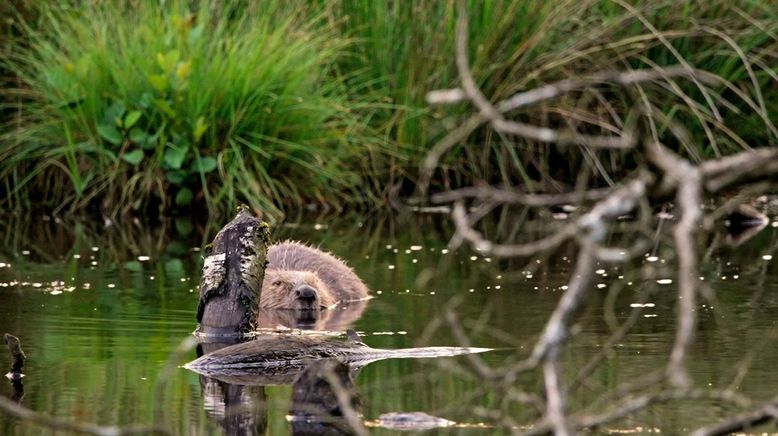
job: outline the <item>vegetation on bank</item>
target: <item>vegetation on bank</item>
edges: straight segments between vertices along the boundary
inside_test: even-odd
[[[184,2],[91,2],[81,5],[41,5],[31,13],[15,15],[8,31],[17,36],[3,54],[2,123],[0,134],[0,206],[81,209],[96,205],[108,214],[136,210],[148,213],[206,206],[213,213],[241,201],[272,214],[313,204],[335,207],[368,207],[382,204],[391,192],[411,193],[425,152],[474,110],[465,104],[431,109],[423,100],[428,91],[459,86],[454,59],[454,3],[429,0],[410,2],[312,1],[242,3]],[[636,99],[651,105],[656,137],[692,160],[778,143],[774,120],[778,104],[778,13],[769,1],[646,1],[600,0],[551,2],[470,0],[469,53],[477,82],[491,102],[557,80],[605,71],[689,65],[713,73],[717,80],[704,83],[669,78],[629,89],[605,86],[580,91],[510,114],[512,118],[543,126],[563,126],[594,134],[620,132],[633,114]],[[530,191],[552,190],[582,181],[599,186],[634,166],[629,150],[583,150],[579,147],[562,148],[497,134],[486,128],[471,133],[448,158],[433,180],[436,190],[475,183],[520,184]]]

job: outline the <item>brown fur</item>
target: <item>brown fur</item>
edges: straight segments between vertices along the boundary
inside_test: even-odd
[[[268,263],[262,287],[260,307],[271,309],[292,309],[315,310],[329,308],[342,301],[351,301],[367,298],[369,290],[357,275],[340,259],[328,253],[294,241],[287,241],[269,246],[267,255]],[[315,296],[306,300],[301,299],[298,294],[303,288],[313,288]]]

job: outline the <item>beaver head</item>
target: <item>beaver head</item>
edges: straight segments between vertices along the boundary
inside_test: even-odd
[[[314,272],[268,269],[265,274],[261,293],[260,306],[264,308],[275,309],[316,310],[332,307],[336,302],[333,293],[321,279]]]

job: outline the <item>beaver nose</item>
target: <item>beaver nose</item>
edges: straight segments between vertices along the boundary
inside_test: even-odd
[[[295,289],[296,295],[298,299],[306,301],[312,301],[316,299],[317,294],[315,289],[307,285],[303,285]]]

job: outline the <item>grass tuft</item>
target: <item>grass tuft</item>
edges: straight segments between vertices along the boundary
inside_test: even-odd
[[[321,23],[322,16],[284,9],[271,3],[248,7],[204,3],[191,12],[182,0],[162,8],[116,2],[101,2],[79,6],[52,5],[42,10],[38,25],[21,24],[28,41],[15,47],[6,63],[23,85],[15,90],[21,123],[3,137],[0,152],[0,178],[13,181],[12,199],[20,190],[25,198],[38,191],[36,183],[59,181],[60,190],[45,192],[49,204],[79,208],[100,195],[107,209],[113,212],[159,205],[163,210],[204,203],[214,210],[241,200],[270,213],[278,212],[278,206],[316,201],[339,206],[346,196],[359,196],[360,175],[347,166],[367,144],[365,122],[350,109],[354,105],[333,69],[351,42]]]

